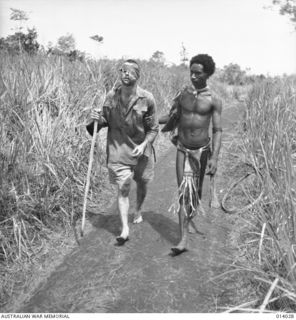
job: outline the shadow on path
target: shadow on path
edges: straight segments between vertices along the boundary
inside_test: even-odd
[[[119,215],[117,214],[95,214],[97,215],[88,214],[88,218],[93,227],[97,228],[95,229],[100,229],[100,228],[104,229],[115,236],[118,236],[120,233],[120,227],[121,229]]]
[[[162,237],[172,244],[177,244],[179,237],[178,239],[178,235],[179,229],[178,224],[162,214],[157,213],[150,211],[145,211],[147,212],[143,212],[143,216],[144,220],[148,222],[154,230],[158,232]]]
[[[18,312],[154,312],[218,312],[220,307],[231,306],[237,294],[237,281],[230,276],[219,281],[219,276],[230,269],[235,248],[231,248],[229,236],[232,225],[222,210],[208,210],[205,217],[197,217],[197,228],[207,236],[191,235],[189,241],[189,251],[185,254],[173,258],[169,256],[171,245],[177,244],[179,235],[177,215],[167,212],[176,191],[175,162],[175,149],[171,148],[157,163],[154,180],[149,189],[143,210],[143,222],[137,225],[130,224],[130,240],[122,247],[114,246],[115,238],[120,232],[120,220],[115,203],[106,213],[97,211],[87,213],[87,218],[92,227],[90,231],[57,269],[19,309]],[[129,221],[132,221],[135,202],[135,190],[132,188],[130,200],[131,205]],[[207,203],[209,186],[208,180],[205,184],[205,203]]]

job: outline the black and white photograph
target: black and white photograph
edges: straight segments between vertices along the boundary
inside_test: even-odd
[[[0,319],[132,319],[156,317],[162,319],[296,319],[296,0],[0,0]]]

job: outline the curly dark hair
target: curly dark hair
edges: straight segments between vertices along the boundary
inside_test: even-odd
[[[204,72],[208,74],[210,77],[215,71],[215,63],[213,59],[210,55],[206,54],[199,54],[191,58],[190,62],[190,66],[195,63],[200,64],[203,66],[204,70]]]

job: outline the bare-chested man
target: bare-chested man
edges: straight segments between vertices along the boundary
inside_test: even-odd
[[[192,85],[186,87],[178,93],[171,108],[169,115],[164,116],[159,119],[159,124],[166,124],[162,130],[164,132],[177,130],[177,134],[173,138],[173,142],[177,147],[176,170],[179,189],[179,214],[180,241],[177,246],[171,248],[173,255],[179,254],[187,250],[187,241],[189,224],[194,216],[200,208],[199,204],[202,194],[202,186],[207,164],[208,166],[207,174],[214,175],[217,169],[217,164],[221,143],[222,128],[221,127],[221,119],[222,105],[221,101],[212,95],[207,85],[207,80],[215,72],[215,64],[211,56],[204,54],[200,54],[191,58],[190,65],[190,74]],[[213,133],[212,137],[212,149],[211,151],[209,129],[211,120]]]

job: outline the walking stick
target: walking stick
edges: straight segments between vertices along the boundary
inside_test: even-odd
[[[83,209],[82,218],[81,233],[81,237],[83,237],[84,233],[85,219],[86,211],[87,199],[89,188],[90,182],[90,178],[92,167],[94,150],[96,139],[97,132],[98,122],[96,119],[94,122],[94,128],[92,140],[90,153],[89,160],[87,176],[86,181],[84,197]]]

